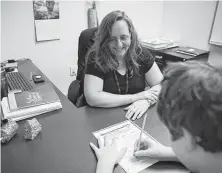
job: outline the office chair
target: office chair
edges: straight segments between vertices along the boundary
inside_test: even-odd
[[[85,68],[86,66],[85,61],[85,57],[88,51],[94,43],[95,34],[98,28],[96,27],[94,28],[87,29],[82,31],[79,37],[78,52],[78,67],[76,79],[70,85],[68,89],[68,99],[77,107],[81,107],[86,105],[88,103],[85,101],[84,94],[84,82]]]

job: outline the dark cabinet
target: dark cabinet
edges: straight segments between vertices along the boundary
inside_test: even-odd
[[[169,48],[170,49],[160,50],[153,50],[149,49],[150,53],[155,57],[155,60],[160,69],[163,70],[164,66],[165,68],[168,62],[182,62],[194,60],[203,61],[208,61],[209,53],[209,51],[204,51],[202,54],[195,56],[188,55],[180,53],[174,52],[176,51],[174,50],[178,48]]]

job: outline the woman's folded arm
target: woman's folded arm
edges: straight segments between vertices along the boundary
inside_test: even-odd
[[[85,75],[84,86],[84,92],[87,103],[91,106],[96,107],[115,107],[129,104],[134,102],[140,99],[142,99],[145,97],[141,94],[125,94],[127,95],[114,94],[106,92],[103,91],[103,81],[101,78],[91,75],[87,74]]]

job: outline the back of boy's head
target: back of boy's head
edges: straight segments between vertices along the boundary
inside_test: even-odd
[[[196,140],[196,143],[202,147],[206,151],[214,152],[218,152],[222,151],[222,73],[217,69],[207,63],[191,61],[184,63],[175,63],[170,65],[164,72],[164,78],[162,82],[162,89],[160,93],[159,98],[157,109],[160,118],[163,122],[168,128],[171,134],[173,141],[178,139],[183,136],[182,128],[186,129]]]

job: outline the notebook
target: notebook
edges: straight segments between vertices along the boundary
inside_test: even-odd
[[[59,102],[60,102],[60,100],[54,89],[52,85],[48,83],[45,83],[45,84],[28,91],[18,92],[10,92],[8,95],[9,106],[11,111],[13,111],[26,108],[42,105],[50,103]]]

